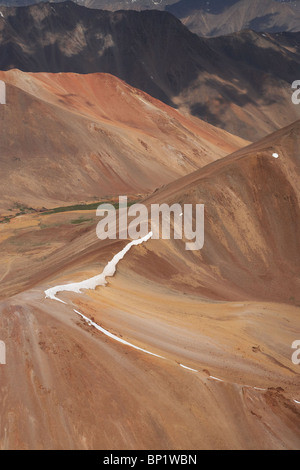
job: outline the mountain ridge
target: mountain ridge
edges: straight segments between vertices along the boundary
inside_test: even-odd
[[[168,12],[152,11],[124,11],[112,12],[88,9],[69,2],[52,5],[46,3],[29,7],[2,9],[4,18],[0,17],[0,69],[7,70],[15,68],[28,72],[110,73],[139,89],[164,102],[196,116],[247,140],[253,141],[297,119],[300,115],[300,109],[291,102],[291,83],[299,78],[300,58],[299,50],[300,40],[299,33],[263,34],[245,31],[218,38],[201,38],[189,31],[181,22]]]
[[[182,21],[192,31],[202,36],[210,37],[227,34],[249,28],[259,32],[267,32],[300,31],[300,2],[275,0],[250,0],[212,0],[162,0],[158,1],[152,0],[137,0],[133,1],[127,0],[73,0],[74,4],[90,8],[113,11],[124,10],[154,10],[169,11]],[[1,1],[0,5],[15,6],[21,7],[46,2],[30,0],[17,0],[15,1]],[[50,4],[57,4],[62,2],[54,0]]]
[[[180,0],[179,2],[166,7],[166,9],[176,16],[192,31],[202,36],[213,37],[228,34],[246,29],[252,29],[258,32],[298,32],[300,29],[300,12],[290,3],[274,1],[275,0],[250,0],[232,0],[225,2],[218,0],[208,2],[196,0]]]
[[[0,72],[0,79],[6,82],[6,105],[0,105],[0,161],[3,180],[0,193],[2,215],[17,212],[18,203],[37,209],[54,207],[116,196],[121,193],[130,195],[145,194],[166,183],[238,148],[248,143],[196,119],[186,116],[109,74],[78,75],[74,74],[28,74],[15,70],[7,72]],[[18,136],[18,128],[24,129]]]

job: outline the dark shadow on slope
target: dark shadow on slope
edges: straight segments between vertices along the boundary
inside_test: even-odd
[[[300,33],[265,37],[252,31],[245,31],[217,38],[203,39],[192,33],[169,13],[156,11],[124,11],[112,12],[86,9],[70,2],[55,5],[53,10],[50,3],[22,9],[5,9],[5,24],[0,33],[0,69],[5,70],[16,68],[29,72],[63,72],[86,73],[104,72],[112,74],[122,79],[132,86],[142,90],[170,105],[174,105],[173,98],[183,93],[187,96],[187,104],[197,116],[203,118],[201,105],[206,107],[205,115],[213,125],[218,121],[220,126],[234,133],[236,127],[228,128],[229,123],[222,121],[222,117],[215,115],[214,103],[217,99],[221,105],[228,103],[242,108],[250,104],[260,106],[274,105],[279,98],[274,90],[291,86],[292,81],[299,78],[300,58],[298,52],[300,41]]]

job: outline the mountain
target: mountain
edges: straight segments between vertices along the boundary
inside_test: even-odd
[[[149,204],[164,200],[170,205],[174,203],[187,204],[205,203],[206,216],[205,229],[205,245],[202,250],[189,253],[188,257],[177,258],[182,241],[169,243],[163,247],[169,252],[162,257],[168,261],[165,265],[161,257],[160,271],[154,275],[160,277],[160,281],[177,289],[198,294],[210,299],[233,300],[260,300],[286,302],[299,302],[298,288],[300,280],[300,241],[297,235],[300,230],[300,194],[298,182],[300,177],[300,160],[298,150],[300,142],[300,121],[270,135],[265,138],[197,171],[171,183],[154,194],[150,199]],[[153,241],[154,257],[159,256]],[[175,271],[166,272],[171,266],[177,266]],[[146,274],[153,279],[150,267]],[[190,272],[193,272],[193,283],[190,282]],[[177,280],[175,272],[180,272],[180,276]],[[277,154],[279,158],[274,158],[273,154]],[[150,262],[148,266],[156,266]]]
[[[107,279],[108,283],[93,290],[59,293],[60,302],[44,297],[49,287],[81,281],[100,274],[109,261],[127,245],[127,240],[98,240],[96,236],[96,216],[88,212],[90,220],[79,211],[73,213],[27,214],[2,225],[0,241],[1,311],[0,335],[7,347],[7,365],[1,368],[1,413],[0,444],[4,449],[179,449],[298,449],[300,436],[299,393],[299,367],[291,361],[291,349],[299,324],[299,280],[300,162],[299,158],[300,126],[299,121],[258,142],[204,167],[160,189],[144,201],[149,207],[153,203],[205,203],[205,241],[202,251],[186,252],[184,240],[150,240],[132,248],[119,263],[115,275]],[[86,322],[76,311],[91,320]]]
[[[291,82],[299,77],[299,33],[258,33],[248,30],[216,38],[204,39],[190,32],[179,20],[165,11],[120,11],[116,13],[89,9],[68,2],[0,9],[0,70],[0,80],[6,84],[6,104],[0,104],[0,362],[0,450],[131,450],[162,451],[167,459],[178,448],[185,464],[185,450],[216,449],[299,450],[300,434],[300,376],[293,349],[299,330],[300,238],[300,129],[299,108],[291,103]],[[130,202],[141,201],[148,210],[140,211],[139,223],[148,222],[148,236],[133,241],[111,231],[112,237],[101,241],[97,236],[99,200],[116,205],[118,194],[127,194]],[[187,251],[186,238],[154,239],[150,234],[152,204],[180,204],[178,216],[170,221],[177,231],[186,220],[186,209],[193,207],[193,229],[200,231],[195,214],[195,204],[204,204],[204,244],[201,250]],[[256,141],[248,142],[191,115],[190,111],[226,129],[230,128]],[[214,2],[219,16],[226,2]]]
[[[175,3],[177,0],[72,0],[79,5],[94,9],[100,9],[114,11],[125,9],[127,10],[130,9],[139,11],[148,9],[163,10],[169,5]],[[62,3],[67,0],[0,0],[0,5],[9,6],[18,6],[16,7],[32,5],[40,3]]]
[[[196,169],[246,144],[245,142],[194,118],[187,117],[140,91],[129,86],[115,77],[105,74],[80,75],[72,74],[30,74],[13,70],[8,72],[0,72],[0,79],[6,83],[6,105],[0,105],[0,164],[3,178],[0,191],[1,209],[16,209],[18,203],[35,208],[59,206],[82,201],[93,201],[109,196],[152,192],[156,188]]]
[[[85,8],[70,2],[55,5],[45,4],[21,8],[2,8],[4,18],[0,17],[0,69],[5,70],[16,68],[29,72],[62,72],[85,73],[105,72],[117,76],[131,85],[170,105],[177,107],[245,139],[253,141],[300,118],[300,109],[291,102],[291,83],[298,78],[300,58],[295,44],[299,44],[299,35],[272,35],[247,31],[219,38],[204,39],[192,34],[182,23],[169,13],[156,11],[136,12],[132,11],[110,12]]]
[[[176,0],[76,0],[75,3],[90,8],[97,9],[101,9],[115,11],[125,9],[127,10],[130,9],[139,11],[148,9],[163,10],[168,6],[176,2]]]
[[[123,10],[167,10],[176,16],[192,31],[202,36],[217,36],[240,31],[244,29],[251,29],[260,32],[277,32],[290,31],[294,32],[300,30],[300,2],[293,0],[289,1],[279,0],[241,0],[157,0],[73,0],[76,4],[93,9],[100,9],[112,11]],[[14,0],[10,1],[0,0],[0,5],[15,6],[25,6],[40,3],[40,0]],[[60,3],[59,0],[53,0],[49,3]]]
[[[278,32],[289,31],[294,32],[300,30],[300,12],[292,4],[284,2],[279,2],[272,0],[235,0],[224,1],[220,0],[180,0],[180,1],[165,8],[179,18],[192,31],[202,36],[216,36],[228,34],[246,29],[251,29],[260,32]]]

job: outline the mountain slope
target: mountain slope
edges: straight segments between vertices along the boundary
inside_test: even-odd
[[[126,11],[114,13],[80,7],[70,2],[55,5],[45,4],[24,8],[3,9],[4,18],[0,18],[0,69],[17,68],[32,72],[67,72],[84,73],[101,72],[110,73],[124,80],[129,84],[144,91],[168,104],[180,107],[197,116],[232,133],[253,141],[299,118],[300,109],[291,102],[291,83],[298,78],[300,60],[296,45],[300,35],[285,37],[285,43],[281,44],[281,36],[264,35],[248,31],[220,38],[202,39],[193,34],[171,15],[165,12],[151,11],[140,12]]]
[[[299,393],[299,366],[291,363],[292,345],[299,331],[299,222],[300,218],[299,163],[300,121],[259,142],[207,166],[159,190],[146,201],[148,205],[159,202],[205,203],[205,243],[202,252],[186,252],[183,240],[151,240],[130,250],[118,265],[116,274],[108,279],[108,285],[79,293],[63,292],[58,295],[64,303],[45,298],[45,290],[53,286],[84,280],[101,273],[104,267],[127,244],[127,240],[97,240],[95,227],[97,222],[78,228],[68,222],[70,214],[32,215],[17,218],[0,228],[1,275],[0,336],[7,346],[7,365],[1,368],[1,398],[0,444],[3,449],[112,449],[179,449],[298,449],[300,436]],[[77,310],[119,340],[115,341],[82,319]],[[145,351],[134,349],[119,341],[126,341]],[[273,158],[273,152],[278,152],[279,158]]]
[[[173,109],[138,90],[132,88],[113,76],[102,74],[83,75],[67,74],[28,74],[15,70],[0,73],[0,79],[7,83],[7,105],[0,105],[0,157],[2,177],[0,196],[2,208],[14,208],[17,202],[37,208],[58,206],[83,201],[98,200],[102,197],[123,194],[147,193],[159,186],[210,162],[245,144],[245,142],[196,119],[185,117]]]
[[[203,250],[185,253],[182,241],[165,242],[155,246],[155,241],[150,241],[147,245],[150,251],[147,255],[148,263],[136,263],[141,266],[147,265],[147,271],[142,271],[145,276],[159,276],[161,282],[183,291],[196,293],[210,299],[235,300],[263,300],[295,303],[299,306],[300,262],[300,192],[299,188],[300,168],[299,148],[300,142],[300,121],[299,121],[235,153],[180,179],[157,192],[151,198],[148,204],[160,201],[169,203],[192,204],[205,203],[205,241]],[[151,252],[161,266],[158,274],[155,269],[155,263],[151,263]],[[273,157],[273,153],[278,154],[278,158]],[[189,278],[192,271],[193,279]]]
[[[294,32],[300,30],[300,14],[292,5],[271,0],[250,0],[233,0],[224,2],[219,0],[212,0],[208,2],[204,0],[180,0],[180,1],[167,7],[167,10],[179,18],[192,31],[202,36],[217,36],[240,31],[244,29],[251,29],[256,31],[269,32],[276,32],[289,31]]]

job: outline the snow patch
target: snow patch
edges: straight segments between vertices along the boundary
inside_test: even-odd
[[[132,246],[138,245],[148,240],[152,237],[153,233],[149,232],[146,236],[141,238],[137,240],[134,240],[129,243],[107,263],[102,273],[91,278],[84,280],[80,282],[67,284],[63,285],[59,285],[46,290],[45,293],[45,297],[54,300],[64,303],[66,303],[55,296],[60,292],[67,291],[69,292],[81,293],[82,289],[90,290],[94,290],[98,286],[104,286],[107,284],[106,277],[110,277],[114,276],[118,262],[122,259]]]
[[[122,339],[106,330],[100,326],[96,323],[92,321],[87,317],[85,316],[80,312],[74,309],[73,309],[75,313],[76,313],[82,317],[89,325],[90,326],[92,326],[103,333],[105,335],[116,341],[121,343],[132,348],[140,351],[149,355],[163,359],[165,358],[161,356],[144,349],[130,343]]]
[[[223,382],[224,382],[224,381],[220,379],[213,376],[208,377],[216,381]]]
[[[180,366],[181,367],[190,371],[197,372],[199,371],[194,369],[193,369],[183,365],[184,364],[179,364]]]

